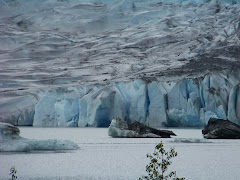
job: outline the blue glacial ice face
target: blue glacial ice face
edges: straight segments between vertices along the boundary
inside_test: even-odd
[[[60,93],[60,97],[58,97],[58,96],[57,92],[53,91],[49,91],[41,97],[41,98],[37,104],[35,110],[35,112],[33,126],[40,126],[48,127],[57,126],[58,123],[56,121],[55,114],[55,110],[54,106],[57,102],[57,98],[60,98],[61,98],[62,95]]]
[[[159,83],[153,82],[149,84],[148,83],[147,89],[148,87],[148,97],[149,95],[148,104],[149,102],[148,111],[148,116],[146,124],[152,127],[157,127],[167,125],[167,122],[168,118],[166,112],[167,107],[167,103],[166,98],[167,94],[164,93],[164,90],[161,90],[161,86],[160,88],[158,84]]]
[[[79,87],[79,91],[75,86],[75,91],[59,90],[52,90],[45,93],[39,101],[36,106],[33,126],[76,126],[83,127],[87,126],[102,127],[106,127],[110,125],[111,120],[117,117],[130,121],[136,120],[140,122],[153,127],[170,126],[181,126],[185,127],[189,126],[193,127],[205,125],[211,117],[217,118],[228,119],[238,123],[240,122],[239,108],[240,100],[238,93],[239,83],[234,73],[234,76],[221,74],[209,74],[204,77],[189,79],[185,78],[176,82],[168,82],[154,81],[150,82],[141,80],[136,80],[132,82],[116,83],[104,86]]]
[[[78,125],[79,107],[79,102],[77,98],[75,99],[64,99],[63,101],[59,101],[55,103],[54,108],[55,106],[55,116],[58,123],[58,127],[66,127],[64,126],[71,127],[77,127]]]
[[[148,97],[148,93],[146,85],[144,84],[137,90],[136,94],[133,95],[132,100],[130,105],[129,114],[129,119],[133,120],[134,119],[142,123],[146,123],[146,120],[149,103]]]
[[[65,89],[61,89],[63,90],[49,91],[47,92],[41,96],[40,100],[36,106],[35,111],[33,126],[56,127],[74,127],[78,126],[79,106],[79,93],[73,90]]]
[[[17,95],[9,96],[5,96],[4,92],[0,97],[1,101],[0,102],[0,121],[9,123],[21,125],[30,126],[33,124],[33,119],[35,111],[35,107],[38,101],[36,97],[32,95],[23,95],[19,93]]]
[[[239,92],[240,94],[239,88],[239,84],[235,86],[234,86],[231,91],[229,96],[228,113],[228,118],[232,120],[230,121],[236,122],[234,123],[239,123],[240,111],[240,106],[239,101],[240,103],[240,97]]]
[[[84,104],[83,110],[81,110],[81,106],[79,111],[85,111],[81,114],[83,114],[86,116],[82,118],[87,122],[86,126],[92,126],[105,127],[109,125],[111,121],[114,117],[119,117],[125,119],[126,113],[125,111],[124,98],[117,88],[113,86],[111,87],[107,86],[94,93],[89,95],[91,97],[86,97],[86,101],[85,99],[83,103],[81,99],[80,102]],[[81,120],[80,118],[79,124],[80,124],[84,125]]]

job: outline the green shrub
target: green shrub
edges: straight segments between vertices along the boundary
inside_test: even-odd
[[[9,180],[16,180],[17,178],[17,174],[16,176],[17,171],[13,165],[10,170],[11,179]]]
[[[167,169],[168,171],[168,166],[169,166],[173,163],[169,160],[177,156],[177,152],[173,149],[175,148],[171,148],[169,152],[166,151],[163,146],[163,145],[162,141],[161,143],[157,144],[154,151],[152,155],[151,154],[147,154],[147,157],[150,158],[150,163],[146,166],[146,170],[148,174],[147,176],[144,176],[141,178],[138,179],[140,180],[144,179],[149,180],[166,180],[172,178],[176,180],[183,180],[186,178],[177,178],[176,175],[176,171],[172,171],[168,174],[166,174]]]

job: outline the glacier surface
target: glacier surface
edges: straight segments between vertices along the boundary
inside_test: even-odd
[[[239,94],[240,44],[240,0],[177,0],[164,1],[154,0],[150,1],[138,0],[84,0],[80,2],[76,0],[42,0],[38,1],[16,0],[0,0],[0,121],[20,125],[51,127],[83,127],[88,126],[105,127],[110,124],[111,119],[118,117],[129,121],[136,120],[152,127],[171,126],[203,126],[211,117],[227,119],[240,124],[240,98]]]

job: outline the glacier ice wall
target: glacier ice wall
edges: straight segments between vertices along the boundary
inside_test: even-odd
[[[51,90],[45,93],[40,99],[36,106],[35,111],[33,126],[76,126],[83,127],[87,126],[102,127],[107,127],[110,123],[112,119],[118,117],[130,121],[136,120],[153,127],[167,126],[194,127],[201,126],[207,123],[210,117],[227,119],[240,124],[240,103],[239,88],[240,72],[235,72],[227,75],[223,73],[213,74],[208,74],[203,77],[193,78],[189,79],[185,78],[181,80],[165,82],[164,81],[136,80],[129,82],[115,83],[107,85],[92,86],[68,88],[64,89]]]
[[[240,0],[171,0],[167,1],[155,0],[148,1],[144,0],[42,0],[35,1],[23,0],[0,0],[0,121],[20,125],[71,127],[98,126],[107,126],[112,118],[120,117],[127,120],[136,120],[152,126],[198,126],[206,123],[210,117],[223,117],[238,123],[240,114],[239,99],[238,74],[240,67],[240,25],[239,21],[240,11]]]
[[[17,125],[32,126],[35,112],[35,107],[38,101],[38,98],[34,95],[27,93],[14,93],[12,92],[6,96],[6,94],[1,94],[0,97],[0,122],[5,122]]]

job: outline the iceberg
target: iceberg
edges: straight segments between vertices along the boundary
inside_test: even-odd
[[[20,131],[17,127],[7,123],[1,123],[0,121],[0,152],[20,152],[41,151],[45,151],[66,150],[75,150],[79,148],[77,144],[71,141],[67,140],[36,140],[24,138],[20,136],[19,137]]]
[[[117,118],[112,120],[110,125],[108,129],[108,135],[115,138],[169,138],[172,136],[177,136],[172,131],[166,130],[159,130],[152,128],[149,127],[136,121],[130,122],[125,121],[119,118]]]
[[[173,142],[178,143],[212,143],[212,142],[206,139],[191,138],[174,138]]]
[[[226,120],[215,118],[211,118],[208,122],[208,123],[204,128],[202,131],[204,138],[209,139],[240,139],[240,127],[239,125],[232,122],[228,120]]]

